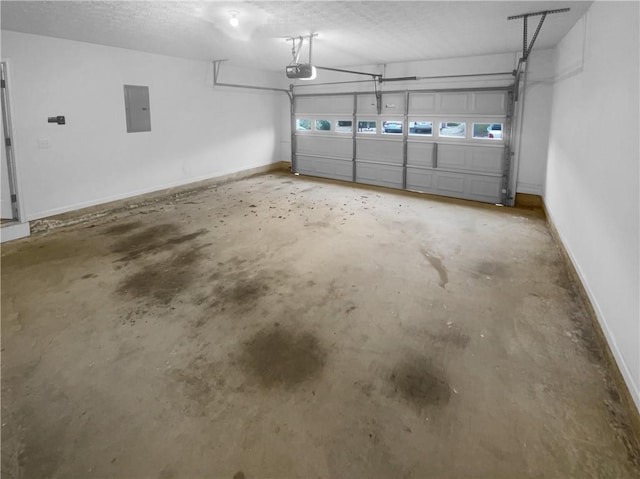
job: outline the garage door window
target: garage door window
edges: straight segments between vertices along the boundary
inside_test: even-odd
[[[409,135],[415,135],[432,136],[433,124],[432,122],[415,122],[411,121],[409,124]]]
[[[315,120],[315,130],[318,131],[330,131],[331,129],[331,122],[328,120],[322,119],[318,119],[320,120]]]
[[[383,121],[382,126],[383,124],[383,133],[386,134],[402,134],[403,130],[403,123],[400,121]]]
[[[335,123],[335,131],[339,133],[351,133],[352,131],[352,121],[350,120],[337,120]]]
[[[439,129],[439,137],[466,138],[466,123],[460,122],[441,122]]]
[[[375,121],[358,121],[358,133],[372,134],[376,134],[377,130],[377,122]]]
[[[473,139],[492,139],[499,140],[503,138],[502,132],[503,132],[503,123],[473,123]]]
[[[307,119],[297,119],[296,122],[296,130],[299,131],[310,131],[311,129],[311,120]]]

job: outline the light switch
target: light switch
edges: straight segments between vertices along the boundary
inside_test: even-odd
[[[46,138],[41,138],[39,139],[38,140],[38,148],[41,149],[47,149],[51,147],[51,143],[50,139]]]

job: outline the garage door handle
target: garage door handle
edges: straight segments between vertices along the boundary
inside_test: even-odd
[[[435,141],[433,144],[432,164],[432,168],[437,168],[437,159],[438,149],[438,145]]]

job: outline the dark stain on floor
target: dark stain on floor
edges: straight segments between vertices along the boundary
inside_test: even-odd
[[[191,241],[196,238],[208,232],[209,231],[205,229],[201,229],[193,233],[183,235],[170,238],[166,240],[166,244],[173,246],[185,243],[186,242]]]
[[[235,474],[234,473],[233,479],[245,479],[245,474],[241,471],[240,471]]]
[[[243,259],[233,258],[225,263],[218,263],[218,269],[209,275],[209,279],[215,283],[209,304],[210,308],[225,308],[230,307],[237,311],[247,311],[256,307],[260,299],[270,294],[273,289],[278,288],[289,275],[286,270],[262,270],[253,262],[249,263]]]
[[[269,287],[268,283],[256,278],[251,278],[249,279],[242,279],[233,284],[230,288],[222,290],[221,296],[224,301],[233,303],[237,305],[247,305],[251,303],[255,303],[259,298],[267,294]]]
[[[448,283],[448,272],[441,259],[430,253],[426,251],[422,251],[424,255],[433,268],[438,272],[439,276],[439,286],[444,289],[446,284]]]
[[[243,345],[240,364],[247,375],[256,379],[261,386],[268,389],[275,387],[282,387],[286,389],[291,389],[308,380],[318,377],[325,366],[326,353],[316,336],[308,332],[296,333],[278,326],[271,326],[260,331]]]
[[[144,224],[140,221],[136,221],[132,222],[113,225],[106,229],[104,233],[111,236],[117,236],[129,233],[130,232],[141,227]]]
[[[463,349],[467,347],[471,338],[459,329],[454,327],[453,327],[445,330],[445,331],[437,333],[427,333],[428,337],[433,341],[444,346],[451,346],[456,348]]]
[[[177,233],[179,229],[177,225],[169,223],[166,223],[152,226],[130,235],[116,242],[111,248],[113,253],[129,253],[153,244],[156,247],[164,242],[163,239],[169,235],[173,235]]]
[[[194,265],[202,255],[199,249],[193,249],[188,251],[173,255],[169,260],[161,261],[147,265],[140,270],[125,277],[117,288],[119,294],[137,298],[144,298],[155,304],[167,305],[180,293],[191,285],[195,276]]]
[[[568,285],[567,290],[571,300],[563,304],[567,315],[571,322],[573,327],[572,333],[579,339],[579,344],[592,362],[600,365],[605,360],[601,343],[592,320],[592,313],[590,313],[582,300],[578,291],[574,286]]]
[[[431,406],[443,406],[449,403],[451,394],[451,390],[449,385],[445,378],[444,373],[434,366],[428,358],[413,357],[401,363],[394,369],[389,378],[389,381],[394,388],[394,393],[398,394],[405,400],[419,409]]]
[[[155,253],[172,249],[177,246],[193,240],[208,232],[204,228],[195,232],[181,235],[179,233],[179,228],[177,225],[168,223],[153,226],[125,237],[121,239],[111,246],[112,253],[126,253],[116,261],[119,262],[128,262],[137,259],[143,255],[149,253]]]

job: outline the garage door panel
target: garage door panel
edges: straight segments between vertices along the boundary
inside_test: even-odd
[[[353,155],[353,149],[351,137],[318,136],[304,135],[297,136],[297,148],[298,154],[317,156],[326,156],[351,159]]]
[[[416,191],[433,192],[434,190],[434,179],[435,175],[433,171],[429,170],[424,170],[407,167],[407,189]]]
[[[451,196],[459,198],[492,203],[496,203],[500,202],[501,196],[501,178],[489,176],[484,177],[469,173],[447,172],[435,170],[426,170],[414,168],[407,168],[407,189],[446,196]]]
[[[400,115],[404,114],[405,106],[405,101],[404,94],[382,94],[382,114],[393,114]]]
[[[438,144],[437,163],[438,167],[441,168],[466,169],[470,162],[470,152],[464,145],[446,145]]]
[[[436,176],[436,189],[441,192],[454,193],[459,195],[464,193],[465,180],[464,175],[460,174],[438,172]]]
[[[349,160],[345,160],[299,155],[297,158],[297,169],[300,174],[304,174],[348,181],[352,181],[353,177],[353,162]]]
[[[409,99],[409,114],[427,114],[436,112],[436,94],[432,93],[411,93]]]
[[[394,140],[372,139],[357,139],[356,156],[357,160],[365,160],[399,164],[401,165],[403,161],[403,145],[402,141]]]
[[[356,162],[356,182],[360,183],[397,188],[402,188],[403,184],[403,170],[401,166],[395,166],[376,164],[361,162]]]
[[[334,114],[343,115],[345,114],[351,116],[353,112],[353,97],[349,95],[339,95],[335,96],[307,97],[296,97],[296,110],[300,116],[305,113],[318,114]]]
[[[501,194],[501,179],[496,177],[485,177],[487,178],[470,177],[469,180],[470,186],[469,190],[472,196],[481,196],[494,198],[494,202],[499,202]]]
[[[448,93],[439,95],[439,103],[437,111],[441,114],[462,114],[469,113],[470,109],[470,94],[465,92],[466,93]]]
[[[358,95],[357,100],[357,110],[358,114],[366,114],[377,115],[377,104],[375,95],[371,94],[371,95],[364,94],[362,95]]]
[[[437,164],[438,168],[448,169],[467,170],[471,172],[491,173],[500,174],[502,165],[503,148],[499,147],[498,148],[478,146],[454,145],[438,144],[438,149]]]
[[[433,143],[428,143],[408,142],[407,147],[407,164],[414,166],[433,167],[433,156],[434,148]]]
[[[507,96],[505,92],[477,92],[472,94],[473,112],[485,115],[505,115],[507,111]]]
[[[500,174],[502,169],[502,164],[504,153],[504,147],[490,148],[489,147],[483,148],[477,147],[479,148],[470,148],[471,158],[470,169],[483,172],[490,173]]]

